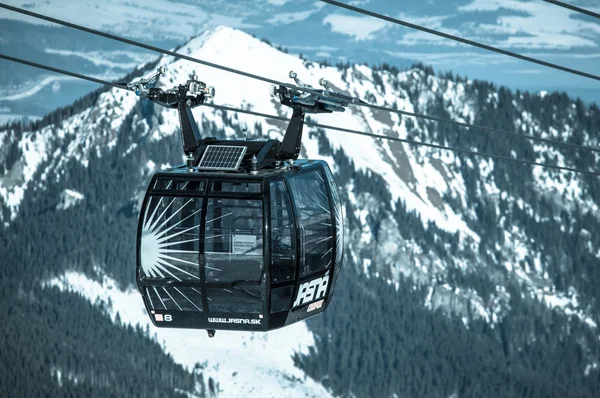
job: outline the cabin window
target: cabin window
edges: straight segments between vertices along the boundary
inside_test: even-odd
[[[243,193],[247,193],[252,194],[261,192],[261,183],[257,182],[235,182],[219,181],[212,182],[211,192],[220,192]]]
[[[262,201],[258,200],[236,199],[226,199],[210,198],[207,205],[205,231],[205,276],[207,282],[260,281],[263,268],[263,216]]]
[[[283,180],[272,181],[270,190],[271,244],[271,279],[272,283],[278,283],[293,280],[295,276],[296,248],[294,231],[291,213],[291,205],[290,198]]]
[[[301,266],[300,277],[323,270],[331,266],[333,259],[332,255],[333,249],[333,227],[331,209],[325,180],[320,170],[304,173],[299,173],[289,178],[289,183],[296,211],[299,228],[298,232],[299,236],[301,257],[300,262]]]
[[[204,192],[206,187],[206,182],[202,180],[181,180],[162,178],[157,178],[152,188],[152,189],[156,191],[166,190],[173,191],[198,192]]]
[[[199,237],[201,214],[203,199],[199,198],[159,196],[150,196],[147,203],[143,218],[140,253],[141,269],[145,277],[158,279],[187,280],[199,280]]]
[[[293,290],[293,286],[285,286],[273,289],[271,293],[271,312],[274,313],[284,311],[288,311],[291,306],[291,299]]]
[[[262,313],[262,302],[260,290],[254,289],[241,289],[237,288],[227,289],[208,288],[207,291],[208,307],[210,312],[240,313],[247,314],[257,314]]]
[[[178,310],[183,311],[195,311],[202,312],[202,295],[199,289],[194,287],[150,286],[152,287],[146,287],[146,294],[150,303],[150,307],[154,309],[174,311]]]

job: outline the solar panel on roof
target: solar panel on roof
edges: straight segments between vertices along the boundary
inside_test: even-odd
[[[210,145],[208,145],[197,168],[205,170],[212,170],[233,171],[237,170],[246,152],[247,147],[243,146]]]

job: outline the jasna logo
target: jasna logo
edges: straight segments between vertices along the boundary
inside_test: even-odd
[[[301,305],[321,298],[325,296],[327,290],[329,279],[329,273],[326,273],[322,278],[318,278],[304,283],[300,286],[297,296],[293,305],[294,308]]]

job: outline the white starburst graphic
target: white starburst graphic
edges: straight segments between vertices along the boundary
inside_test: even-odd
[[[340,267],[342,260],[343,256],[344,244],[344,236],[343,217],[341,204],[337,192],[337,188],[334,183],[332,188],[332,192],[336,192],[334,195],[334,208],[336,228],[336,266]]]
[[[182,224],[199,213],[201,209],[195,210],[195,198],[187,199],[178,209],[172,208],[178,198],[169,198],[163,197],[159,198],[150,215],[150,210],[153,206],[153,200],[158,198],[151,197],[148,203],[141,236],[141,266],[145,276],[155,278],[172,278],[180,282],[184,278],[199,279],[199,262],[188,261],[190,257],[197,258],[198,250],[186,250],[178,249],[177,246],[182,244],[199,241],[198,233],[193,234],[194,230],[198,231],[200,226],[196,225],[183,229]],[[192,212],[188,215],[181,217],[182,211],[190,205]],[[196,238],[180,240],[183,234],[195,236]],[[165,207],[163,201],[170,201]],[[166,216],[171,208],[171,215]],[[196,275],[190,272],[196,270]],[[159,210],[164,206],[160,215]]]
[[[340,266],[343,259],[344,241],[344,237],[343,214],[340,198],[335,181],[331,172],[328,167],[325,168],[327,176],[330,183],[330,190],[333,198],[334,210],[336,229],[336,267]]]
[[[201,199],[185,198],[151,197],[147,203],[141,237],[141,266],[143,274],[147,277],[173,279],[179,281],[183,279],[199,280],[198,247],[194,250],[185,250],[177,246],[199,241],[199,217],[195,217],[201,210]],[[189,310],[203,310],[181,290],[185,290],[190,294],[201,296],[200,292],[194,288],[183,288],[159,286],[153,286],[145,289],[152,308],[163,308],[167,310],[184,310],[184,306]],[[152,295],[159,300],[152,300]],[[180,301],[175,300],[174,294]],[[186,226],[193,223],[191,227]]]

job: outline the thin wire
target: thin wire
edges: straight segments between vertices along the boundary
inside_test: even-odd
[[[561,166],[557,166],[545,163],[519,159],[484,152],[462,149],[436,144],[428,143],[407,139],[371,133],[328,125],[310,122],[305,122],[304,125],[320,128],[333,130],[376,138],[405,143],[418,146],[423,146],[431,148],[450,151],[495,159],[515,162],[533,166],[538,166],[573,172],[600,176],[600,172],[583,170],[579,169]],[[284,117],[261,113],[253,111],[214,104],[206,103],[203,106],[240,113],[243,113],[268,119],[288,121],[289,119]]]
[[[504,130],[461,122],[428,115],[421,114],[400,110],[393,110],[398,114],[444,123],[450,124],[471,129],[479,129],[485,131],[519,138],[531,141],[543,142],[548,144],[560,146],[573,149],[588,150],[594,152],[600,153],[600,148],[593,147],[586,145],[573,144],[566,142],[528,135],[521,134]],[[363,106],[373,109],[384,111],[388,111],[389,109],[385,107],[376,105],[369,104]]]
[[[537,166],[578,173],[600,176],[600,172],[583,170],[574,168],[553,165],[532,161],[519,159],[477,151],[462,149],[412,140],[365,132],[333,126],[309,122],[305,122],[306,125],[314,127],[327,129],[354,134],[406,143],[412,145],[423,146],[431,148],[450,151],[495,159],[510,161],[533,166]],[[71,72],[25,60],[0,54],[0,58],[46,70],[67,75],[100,84],[111,86],[120,89],[130,91],[127,87],[121,84],[106,81],[92,77]],[[204,106],[228,111],[237,112],[270,119],[288,121],[289,119],[284,117],[262,113],[221,105],[205,103]]]
[[[319,95],[320,92],[306,88],[297,86],[232,68],[202,60],[181,54],[114,35],[40,14],[1,3],[0,8],[4,8],[19,13],[93,34],[156,52],[197,63],[214,68],[237,74],[254,79],[310,93]],[[572,144],[565,142],[511,132],[504,130],[461,122],[443,118],[415,113],[371,104],[362,101],[359,103],[352,103],[355,105],[388,112],[454,125],[471,129],[478,129],[484,131],[516,137],[523,139],[571,148],[587,150],[600,153],[600,148],[582,145]]]
[[[561,1],[551,0],[543,0],[546,2],[575,11],[581,13],[594,17],[595,17],[600,19],[600,14],[566,3],[565,3]]]
[[[502,54],[508,56],[548,67],[577,75],[600,81],[600,76],[577,70],[556,64],[530,57],[516,53],[491,46],[463,38],[425,27],[364,9],[346,4],[333,0],[320,0],[320,1],[342,8],[373,17],[386,21],[428,33],[476,47]]]
[[[18,63],[23,64],[42,69],[57,73],[62,74],[81,79],[96,83],[103,85],[106,85],[121,89],[127,89],[127,87],[121,84],[111,82],[89,76],[84,75],[64,70],[22,59],[9,56],[8,55],[0,54],[0,58],[3,59]]]
[[[65,21],[2,3],[0,3],[0,7],[12,11],[50,22],[114,40],[145,49],[156,52],[208,66],[244,76],[254,79],[261,80],[273,84],[282,85],[291,88],[295,88],[296,86],[271,79],[236,69],[213,63],[188,56],[168,50],[121,37],[108,33]]]

